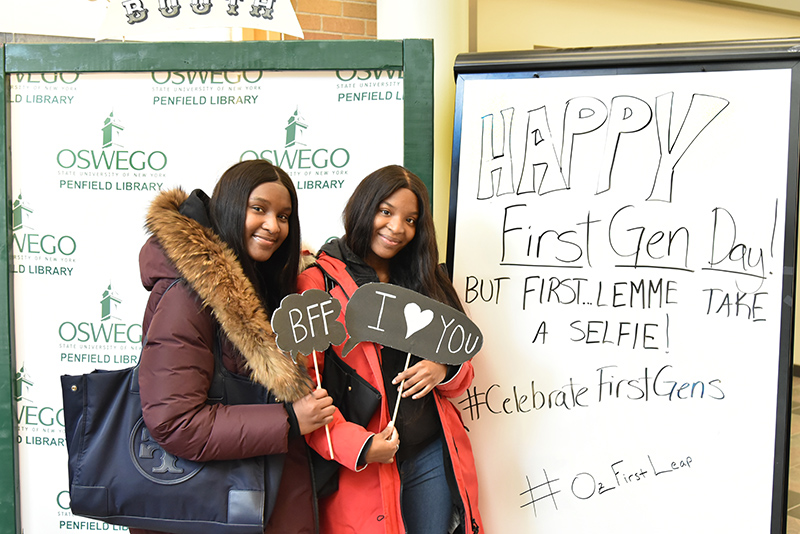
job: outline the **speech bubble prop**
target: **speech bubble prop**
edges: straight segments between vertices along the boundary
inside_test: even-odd
[[[471,359],[481,348],[483,339],[480,329],[466,315],[451,307],[408,289],[396,285],[381,283],[369,283],[358,288],[353,294],[347,306],[345,317],[349,338],[342,349],[342,356],[346,356],[361,341],[374,342],[436,362],[451,365],[458,365]]]
[[[276,343],[281,350],[289,353],[295,362],[297,354],[309,355],[314,351],[324,351],[330,344],[337,345],[343,342],[346,337],[345,328],[337,319],[341,311],[341,303],[326,292],[316,289],[309,289],[300,294],[291,294],[283,298],[280,305],[273,313],[271,323],[276,336]],[[330,459],[334,461],[334,454],[329,427],[326,423],[325,428],[329,451]],[[316,374],[317,389],[322,388],[317,359],[314,356],[313,361]]]
[[[280,349],[291,354],[293,359],[299,354],[308,355],[315,351],[324,351],[330,344],[339,345],[346,339],[345,327],[337,320],[341,311],[341,303],[327,292],[317,289],[310,289],[300,294],[292,294],[285,297],[272,316],[272,326],[277,336],[276,343]]]

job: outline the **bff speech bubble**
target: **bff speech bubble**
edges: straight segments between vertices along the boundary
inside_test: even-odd
[[[380,283],[369,283],[358,288],[353,294],[347,306],[345,320],[349,337],[342,350],[342,356],[346,356],[361,341],[371,341],[433,361],[445,364],[458,365],[471,359],[482,347],[482,335],[478,327],[466,315],[451,307],[413,291],[396,285]]]
[[[288,352],[295,358],[297,354],[308,355],[315,351],[324,351],[329,344],[338,345],[342,343],[346,337],[345,328],[337,319],[341,311],[341,304],[327,292],[316,289],[310,289],[300,294],[287,295],[273,314],[271,322],[276,335],[276,343],[281,350]]]

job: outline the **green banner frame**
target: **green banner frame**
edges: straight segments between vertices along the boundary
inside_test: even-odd
[[[0,108],[0,146],[0,176],[3,180],[3,186],[0,190],[0,201],[5,209],[0,210],[0,227],[6,229],[0,241],[0,247],[8,260],[0,263],[0,530],[7,532],[20,532],[19,495],[19,480],[17,459],[17,433],[14,385],[15,366],[13,357],[14,333],[12,310],[13,295],[10,270],[12,234],[10,220],[11,211],[10,170],[8,163],[10,155],[10,138],[7,133],[10,104],[8,97],[10,90],[5,67],[5,48],[0,46],[0,88],[0,96],[4,105]]]
[[[13,75],[29,73],[143,72],[205,70],[233,71],[244,70],[267,70],[284,71],[402,69],[404,82],[404,165],[421,178],[426,185],[433,202],[433,44],[431,40],[407,39],[403,40],[340,41],[259,41],[212,43],[124,43],[8,44],[0,47],[0,94],[4,105],[0,109],[0,140],[4,148],[0,152],[0,175],[4,181],[0,201],[6,209],[0,211],[1,224],[5,231],[0,244],[8,260],[0,264],[0,532],[20,532],[19,490],[20,486],[17,458],[17,420],[14,390],[15,365],[14,354],[13,300],[10,268],[12,235],[10,221],[11,208],[10,197],[10,83]]]

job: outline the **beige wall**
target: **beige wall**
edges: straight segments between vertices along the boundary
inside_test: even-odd
[[[711,2],[689,0],[475,0],[477,4],[476,35],[478,52],[530,49],[535,46],[566,48],[685,42],[800,37],[800,16],[759,9],[735,6]]]
[[[410,38],[433,39],[434,45],[434,119],[433,210],[438,244],[442,261],[446,258],[447,225],[449,210],[449,190],[452,148],[455,89],[453,67],[457,54],[469,51],[469,0],[406,0],[402,2],[395,0],[377,0],[378,39],[393,39]]]

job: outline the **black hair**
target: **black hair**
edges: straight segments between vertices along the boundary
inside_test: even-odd
[[[390,279],[392,283],[415,291],[463,311],[460,301],[443,267],[439,265],[439,258],[434,225],[427,188],[419,177],[402,166],[391,165],[376,170],[361,181],[351,196],[343,212],[346,245],[357,255],[363,259],[369,255],[375,218],[381,202],[400,189],[408,189],[417,197],[418,213],[415,236],[390,262]]]
[[[283,297],[296,291],[296,282],[298,273],[301,243],[297,195],[294,185],[290,177],[281,168],[263,160],[249,160],[235,164],[225,171],[218,181],[214,189],[209,206],[212,227],[220,237],[225,242],[233,249],[246,275],[253,284],[269,314],[279,306]],[[244,233],[247,206],[251,192],[260,185],[269,182],[278,182],[288,190],[291,200],[291,214],[289,218],[289,233],[285,240],[266,262],[257,262],[251,259],[247,251]]]

